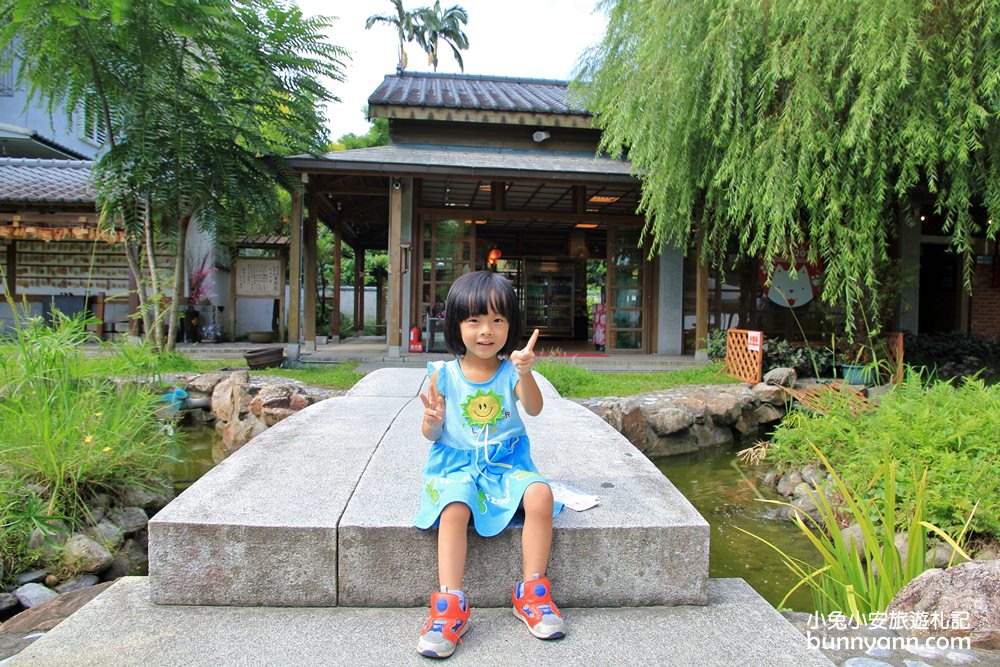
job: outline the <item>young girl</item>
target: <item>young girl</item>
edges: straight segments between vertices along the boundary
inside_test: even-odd
[[[430,612],[418,642],[418,653],[433,657],[448,657],[453,653],[460,636],[468,629],[470,608],[462,588],[467,548],[467,528],[470,517],[478,534],[488,538],[502,532],[520,506],[525,511],[522,535],[523,579],[512,591],[513,612],[536,638],[549,639],[565,636],[564,622],[550,596],[548,579],[544,578],[552,541],[552,519],[563,507],[554,501],[550,488],[531,460],[529,440],[514,401],[519,399],[528,415],[537,416],[544,405],[540,391],[531,373],[537,329],[523,349],[514,350],[520,338],[520,319],[516,296],[509,281],[499,274],[486,271],[463,275],[454,282],[448,294],[445,309],[445,343],[457,359],[427,364],[430,378],[428,393],[419,395],[425,406],[421,433],[432,442],[424,474],[424,487],[414,525],[424,530],[438,524],[438,565],[440,590],[431,594]]]

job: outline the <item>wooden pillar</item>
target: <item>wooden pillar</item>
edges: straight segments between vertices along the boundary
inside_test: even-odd
[[[290,241],[289,286],[288,331],[288,342],[292,345],[298,345],[300,338],[300,329],[299,324],[301,305],[301,273],[303,194],[297,191],[292,193],[292,209],[290,221]],[[306,180],[308,176],[304,175],[302,180]]]
[[[696,300],[695,355],[696,359],[707,359],[708,313],[708,267],[702,255],[704,239],[703,232],[699,232],[697,237],[696,254]]]
[[[278,299],[279,308],[277,321],[279,330],[278,337],[278,342],[288,342],[286,338],[286,325],[284,317],[286,304],[286,300],[284,286],[284,278],[289,262],[289,250],[287,246],[279,249],[278,254],[280,262],[279,274],[282,278]]]
[[[335,236],[334,241],[333,254],[334,276],[334,288],[332,304],[332,310],[330,319],[331,325],[331,330],[330,335],[333,340],[338,341],[341,328],[341,292],[342,248],[343,234],[342,221],[338,219],[334,231]]]
[[[13,299],[17,296],[16,277],[17,266],[16,257],[16,240],[10,240],[6,245],[5,277],[6,281],[5,286],[7,296]]]
[[[386,335],[389,351],[399,353],[401,344],[401,326],[403,253],[401,246],[402,222],[402,188],[396,188],[393,184],[399,180],[393,176],[390,180],[389,201],[389,224],[388,247],[389,264],[388,281],[388,319]]]
[[[304,245],[304,292],[303,307],[304,315],[303,319],[304,339],[309,349],[315,349],[316,328],[315,324],[316,310],[317,244],[317,203],[314,195],[309,195],[306,201],[308,213],[304,223],[303,241]]]
[[[354,305],[354,314],[355,330],[360,336],[363,331],[364,325],[364,295],[365,273],[365,248],[356,246],[355,251],[354,294],[355,298]]]
[[[105,293],[100,293],[95,295],[93,301],[94,317],[98,320],[96,333],[98,340],[104,340],[105,300]]]
[[[230,251],[230,301],[228,319],[226,340],[232,342],[236,340],[237,309],[237,264],[239,257],[239,249],[234,247]],[[284,273],[279,274],[283,277]]]

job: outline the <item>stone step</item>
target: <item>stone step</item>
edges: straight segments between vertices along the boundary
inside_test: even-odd
[[[523,415],[532,445],[532,456],[543,476],[601,497],[601,505],[579,513],[566,507],[554,521],[553,551],[549,572],[562,604],[582,607],[703,604],[708,573],[709,529],[707,523],[657,468],[615,430],[589,410],[569,400],[549,397],[541,414],[534,418]],[[417,431],[424,405],[416,398],[401,410],[359,481],[338,527],[339,604],[345,606],[412,606],[422,603],[437,580],[436,559],[437,531],[416,529],[410,524],[418,506],[421,475],[429,444]],[[464,588],[484,606],[501,606],[509,600],[509,592],[494,584],[498,581],[513,583],[521,578],[521,527],[510,527],[494,538],[482,538],[471,529]]]
[[[428,660],[415,653],[417,634],[426,614],[425,608],[293,608],[164,606],[151,603],[148,579],[128,576],[18,654],[4,662],[5,667],[46,665],[109,667],[140,665],[293,665],[305,667],[335,665],[429,665]],[[522,667],[526,665],[675,665],[765,667],[790,664],[799,667],[829,667],[833,664],[818,651],[809,648],[804,637],[741,579],[711,580],[706,606],[564,609],[569,631],[564,639],[544,642],[533,639],[507,608],[473,607],[472,624],[456,654],[447,663],[452,666],[479,665]]]

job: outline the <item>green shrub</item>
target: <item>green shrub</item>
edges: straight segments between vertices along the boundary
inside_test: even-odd
[[[781,461],[800,465],[816,460],[814,447],[825,454],[852,488],[865,488],[873,473],[890,457],[918,470],[928,469],[927,515],[930,522],[950,532],[958,531],[978,499],[981,507],[972,526],[973,531],[1000,536],[1000,470],[996,467],[997,435],[1000,431],[1000,385],[989,386],[980,380],[970,380],[959,386],[941,381],[926,383],[918,373],[908,370],[905,381],[882,397],[877,408],[855,416],[843,395],[832,393],[823,415],[791,412],[775,431],[767,454]],[[910,477],[903,475],[900,483],[899,499],[904,511],[912,512],[917,494]],[[877,485],[870,490],[876,496],[885,492]]]

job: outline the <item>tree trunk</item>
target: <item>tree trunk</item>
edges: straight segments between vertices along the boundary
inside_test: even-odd
[[[184,270],[186,258],[186,237],[192,216],[188,214],[180,217],[177,221],[172,298],[167,314],[167,320],[168,324],[165,351],[174,351],[176,343],[179,304],[184,299]]]
[[[145,237],[145,248],[148,272],[149,272],[152,301],[152,320],[151,325],[146,332],[147,340],[152,342],[154,352],[159,353],[164,350],[164,342],[161,329],[162,319],[162,294],[160,289],[158,276],[156,270],[155,252],[152,217],[147,203],[143,215],[143,222]]]
[[[141,267],[141,263],[138,258],[138,248],[126,238],[125,247],[125,252],[129,269],[136,286],[136,294],[139,301],[139,305],[138,312],[142,320],[143,328],[144,333],[150,331],[149,312],[146,306],[147,298],[145,287],[145,282],[142,275]],[[135,331],[130,324],[129,331]]]

